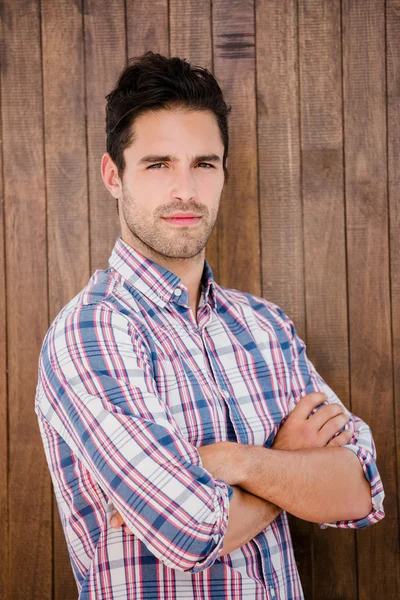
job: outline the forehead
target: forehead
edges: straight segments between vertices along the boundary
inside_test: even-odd
[[[135,152],[152,151],[162,151],[169,152],[172,148],[176,152],[181,148],[187,151],[188,147],[205,152],[224,150],[217,121],[212,111],[178,110],[171,110],[161,109],[156,111],[149,111],[139,116],[134,123],[134,142],[128,150]]]

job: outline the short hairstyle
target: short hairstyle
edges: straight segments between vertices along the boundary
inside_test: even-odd
[[[116,86],[106,97],[106,148],[117,167],[119,176],[122,177],[126,165],[123,153],[134,141],[133,123],[144,112],[162,109],[179,109],[211,111],[215,116],[220,132],[222,142],[224,146],[223,167],[226,179],[229,175],[226,165],[229,144],[228,125],[228,116],[231,110],[225,103],[221,89],[215,77],[205,68],[191,65],[179,57],[168,58],[152,51],[148,51],[140,57],[129,58],[119,77]]]

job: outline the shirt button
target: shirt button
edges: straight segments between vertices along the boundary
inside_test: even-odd
[[[174,290],[174,295],[176,296],[180,296],[182,294],[182,290],[178,288]]]
[[[229,391],[225,390],[223,391],[223,395],[224,395],[226,399],[229,399],[230,398],[230,394]]]
[[[275,590],[274,588],[270,588],[270,594],[273,599],[275,596]]]

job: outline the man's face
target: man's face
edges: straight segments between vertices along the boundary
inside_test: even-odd
[[[164,257],[187,259],[197,256],[204,248],[215,226],[224,179],[222,162],[224,149],[216,120],[211,112],[164,110],[142,114],[134,123],[135,141],[124,153],[126,166],[122,179],[122,193],[119,201],[122,236],[140,250],[150,249],[150,255],[154,256],[154,252]],[[176,213],[193,213],[202,217],[196,221],[187,222],[183,225],[164,219]],[[156,158],[169,156],[171,160],[160,160]]]

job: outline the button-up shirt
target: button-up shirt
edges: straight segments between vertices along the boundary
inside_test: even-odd
[[[95,271],[84,288],[59,312],[47,331],[40,354],[35,408],[76,583],[80,599],[169,600],[303,599],[285,510],[246,545],[221,556],[233,488],[204,469],[197,447],[226,440],[270,448],[281,424],[303,396],[314,391],[327,392],[329,402],[341,402],[307,358],[305,344],[297,335],[293,321],[275,304],[252,294],[218,285],[206,259],[201,282],[202,293],[196,319],[188,304],[188,290],[179,277],[141,254],[117,237],[107,269]],[[383,488],[376,465],[376,451],[369,426],[350,412],[353,436],[347,447],[356,454],[371,488],[372,512],[363,519],[319,525],[346,528],[367,527],[383,518]],[[133,533],[111,527],[110,518],[118,510]]]

